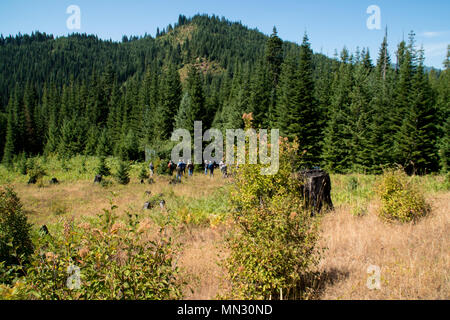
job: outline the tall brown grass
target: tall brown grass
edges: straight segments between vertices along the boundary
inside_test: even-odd
[[[369,188],[365,188],[365,177],[358,177],[366,191],[360,196],[367,205],[367,214],[360,216],[351,215],[352,204],[355,200],[351,192],[343,192],[347,184],[346,176],[338,176],[335,180],[333,193],[336,200],[336,210],[325,215],[321,222],[320,246],[326,249],[318,270],[322,275],[322,282],[317,297],[321,299],[450,299],[450,191],[427,192],[426,197],[432,208],[431,213],[414,224],[384,223],[377,215],[380,205],[378,201],[370,196]],[[152,195],[174,191],[177,195],[196,199],[210,196],[212,191],[228,183],[219,176],[212,179],[199,173],[187,183],[174,186],[169,185],[167,177],[156,177],[156,183],[151,185],[141,185],[135,178],[128,186],[112,185],[106,189],[89,181],[63,182],[59,185],[42,187],[29,186],[21,182],[12,183],[28,212],[30,221],[37,225],[50,223],[73,216],[77,217],[100,214],[103,208],[109,208],[111,192],[115,193],[114,203],[119,206],[118,213],[123,213],[127,210],[141,210],[146,197],[145,191],[151,191]],[[228,284],[224,280],[224,270],[217,264],[227,252],[223,252],[224,238],[230,225],[221,225],[217,227],[203,226],[192,227],[188,225],[176,230],[177,240],[184,246],[178,262],[182,270],[184,279],[187,283],[184,292],[185,299],[213,299],[228,289]],[[378,265],[381,269],[381,290],[371,290],[366,287],[368,265]]]
[[[432,213],[415,224],[395,224],[383,222],[377,215],[380,205],[376,200],[369,203],[368,214],[362,217],[356,217],[349,214],[349,207],[342,206],[323,218],[321,244],[327,248],[319,269],[330,276],[321,295],[322,299],[450,299],[450,293],[450,201],[450,192],[433,195],[428,199],[433,205]],[[371,265],[378,265],[381,270],[381,290],[371,290],[367,288],[366,283],[368,276],[367,269]]]

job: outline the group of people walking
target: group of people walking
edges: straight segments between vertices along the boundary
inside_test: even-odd
[[[185,163],[183,159],[180,159],[178,163],[176,164],[171,160],[169,161],[168,166],[169,171],[171,176],[172,176],[174,171],[176,171],[176,179],[180,181],[181,181],[181,177],[186,174],[186,168],[188,171],[189,176],[192,176],[194,171],[194,167],[193,163],[189,160],[187,164]]]
[[[194,169],[194,165],[190,159],[187,163],[181,158],[176,165],[171,159],[168,163],[169,174],[172,176],[175,170],[176,174],[176,180],[181,181],[182,176],[186,174],[186,168],[188,171],[188,175],[193,177]],[[205,175],[208,175],[208,171],[211,178],[213,177],[215,168],[219,167],[224,178],[228,177],[227,170],[227,166],[225,162],[221,161],[219,165],[215,162],[205,160],[204,169]],[[150,164],[151,168],[150,169],[153,176],[153,163]]]

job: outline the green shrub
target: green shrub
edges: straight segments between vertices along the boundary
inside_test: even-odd
[[[376,187],[376,191],[381,199],[381,208],[378,214],[383,218],[390,221],[395,221],[406,222],[415,221],[421,217],[425,216],[430,210],[430,205],[426,203],[424,196],[417,188],[412,179],[407,176],[402,170],[385,172]]]
[[[312,269],[318,261],[319,257],[315,247],[318,236],[316,219],[311,217],[308,211],[304,209],[304,201],[299,195],[301,186],[299,180],[294,178],[292,172],[294,167],[292,159],[298,150],[298,146],[283,142],[280,146],[280,167],[278,173],[274,175],[260,175],[261,165],[241,165],[235,176],[235,188],[232,194],[233,216],[235,223],[239,228],[227,242],[230,250],[230,255],[225,261],[225,266],[228,272],[232,288],[229,298],[246,299],[290,299],[307,298],[310,289],[306,284],[306,278],[310,276]]]
[[[118,171],[116,175],[116,179],[119,184],[125,185],[129,183],[130,181],[130,173],[129,175],[130,168],[128,164],[126,162],[122,161],[121,161],[119,165]]]
[[[157,165],[156,163],[156,173],[159,175],[165,175],[170,173],[168,166],[169,160],[165,159],[161,159]]]
[[[0,263],[3,263],[2,269],[3,275],[0,274],[0,282],[8,281],[8,277],[5,276],[6,269],[15,266],[22,266],[27,263],[33,251],[33,245],[30,236],[31,227],[23,210],[20,200],[14,191],[10,188],[6,187],[7,188],[0,188]]]
[[[66,221],[63,226],[57,225],[51,232],[51,236],[40,238],[37,244],[37,249],[24,281],[25,285],[19,290],[19,294],[27,299],[43,299],[48,300],[59,299],[93,299],[98,300],[133,299],[177,299],[181,297],[181,283],[178,279],[178,269],[175,265],[174,259],[178,251],[172,241],[167,235],[163,226],[158,233],[151,232],[149,223],[145,220],[138,220],[135,215],[130,214],[128,222],[121,221],[112,213],[117,207],[112,205],[110,210],[106,210],[103,214],[92,220],[79,223],[71,221]]]
[[[46,171],[38,164],[36,163],[34,163],[32,167],[29,167],[28,172],[29,178],[29,182],[32,183],[36,183],[42,180],[43,177],[47,175]]]
[[[149,174],[146,163],[144,163],[141,167],[141,169],[139,173],[139,179],[144,180],[148,179],[149,178]]]

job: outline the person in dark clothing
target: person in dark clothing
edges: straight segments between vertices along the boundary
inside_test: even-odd
[[[193,176],[194,166],[192,162],[190,161],[189,161],[187,166],[189,174],[189,176]]]
[[[186,171],[186,166],[187,168],[186,162],[185,164],[184,160],[181,160],[181,164],[182,174],[185,175]]]
[[[172,176],[174,171],[176,167],[175,163],[171,160],[170,160],[168,164],[169,171],[171,176]]]
[[[176,179],[181,182],[182,171],[183,171],[181,163],[179,163],[176,168]]]
[[[153,177],[154,173],[154,166],[152,162],[151,162],[149,166],[150,172],[150,177]]]
[[[213,164],[210,160],[208,167],[209,172],[210,170],[210,177],[213,177],[214,175],[214,162]]]

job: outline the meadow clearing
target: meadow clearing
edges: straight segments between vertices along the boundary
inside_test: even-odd
[[[230,288],[225,276],[226,271],[220,263],[228,253],[224,241],[234,224],[229,214],[230,206],[228,192],[233,183],[233,178],[224,179],[218,170],[212,178],[197,171],[192,178],[183,178],[182,184],[170,185],[168,176],[155,175],[153,184],[141,184],[138,175],[142,165],[131,165],[131,182],[127,185],[117,184],[112,177],[105,185],[93,184],[97,159],[79,157],[63,162],[53,159],[39,159],[47,174],[37,185],[27,185],[27,176],[0,166],[0,185],[9,185],[15,190],[22,202],[29,220],[35,230],[45,224],[52,233],[56,225],[71,219],[79,220],[95,216],[113,204],[117,206],[116,214],[121,218],[125,218],[127,213],[132,213],[147,221],[151,230],[157,230],[162,221],[170,221],[170,234],[180,247],[176,259],[183,283],[182,294],[183,299],[215,299]],[[320,233],[318,247],[325,250],[316,271],[320,275],[313,298],[318,299],[450,299],[450,195],[448,177],[435,175],[411,178],[421,189],[432,209],[428,215],[415,223],[388,223],[377,216],[380,204],[373,190],[378,177],[370,175],[352,174],[348,175],[331,175],[332,194],[335,210],[324,214],[320,218]],[[365,285],[368,277],[367,269],[371,264],[381,268],[381,289],[372,291]],[[166,206],[163,210],[158,205],[149,210],[144,210],[142,205],[152,197],[165,199]],[[113,173],[117,166],[113,159],[107,159]],[[54,185],[48,183],[53,176],[61,183]]]

